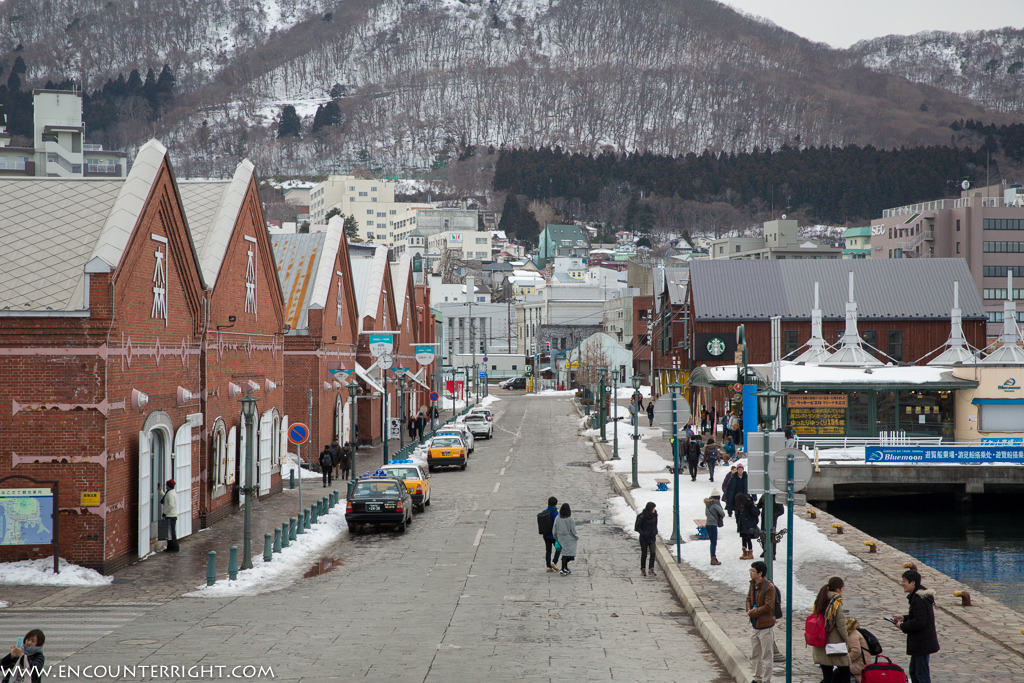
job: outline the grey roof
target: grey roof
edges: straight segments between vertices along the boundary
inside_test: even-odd
[[[308,311],[309,301],[324,250],[324,245],[327,236],[326,232],[270,235],[278,268],[278,273],[283,293],[285,306],[285,320],[292,330],[308,328]]]
[[[209,287],[214,286],[229,243],[240,214],[245,196],[254,172],[254,166],[246,159],[239,163],[231,180],[183,181],[178,183],[179,193],[196,250],[199,257],[204,279]]]
[[[666,290],[668,294],[671,305],[685,305],[687,302],[687,291],[689,279],[689,268],[664,268]]]
[[[690,283],[694,296],[695,316],[696,320],[764,320],[775,314],[787,319],[809,319],[813,303],[814,282],[820,282],[821,309],[824,320],[844,320],[848,291],[848,273],[854,272],[858,320],[891,320],[895,319],[926,320],[949,319],[953,301],[953,282],[965,283],[960,289],[960,302],[964,320],[986,319],[986,312],[966,262],[961,259],[737,260],[707,260],[693,261],[690,266]]]

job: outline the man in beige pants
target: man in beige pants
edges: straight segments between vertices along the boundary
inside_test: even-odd
[[[752,648],[751,661],[754,672],[754,683],[770,683],[772,676],[775,616],[777,593],[775,586],[767,579],[767,565],[762,561],[755,561],[751,566],[749,573],[751,579],[746,600],[746,610],[753,629],[751,637]]]

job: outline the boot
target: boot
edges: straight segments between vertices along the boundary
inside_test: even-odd
[[[711,556],[710,563],[713,566],[721,565],[722,563],[715,556]]]
[[[740,560],[753,560],[753,554],[751,549],[743,549],[743,551]]]

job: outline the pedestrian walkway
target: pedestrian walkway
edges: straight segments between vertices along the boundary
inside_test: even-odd
[[[942,651],[932,657],[931,666],[935,681],[1002,681],[1018,679],[1024,663],[1024,616],[971,590],[973,607],[962,607],[953,592],[964,588],[962,584],[919,561],[845,524],[841,536],[831,525],[840,521],[816,509],[816,528],[856,558],[856,562],[840,565],[834,562],[800,563],[798,546],[793,553],[798,582],[816,589],[834,575],[842,576],[847,586],[844,596],[846,612],[879,637],[887,656],[907,670],[909,659],[905,654],[906,636],[882,620],[884,615],[906,613],[907,603],[899,581],[906,563],[915,563],[925,586],[936,590],[936,624]],[[751,562],[718,553],[723,567],[696,567],[686,562],[675,564],[675,544],[661,547],[658,561],[678,568],[682,589],[690,594],[695,604],[687,604],[688,610],[704,610],[715,626],[708,641],[728,667],[728,651],[742,656],[745,667],[729,668],[739,682],[746,683],[753,678],[746,660],[750,649],[750,627],[743,610],[744,595],[727,582],[714,577],[746,570]],[[811,650],[804,646],[802,632],[807,609],[794,609],[793,632],[793,680],[799,683],[818,683],[821,671],[811,662]],[[642,445],[664,458],[666,466],[672,462],[670,441],[666,438],[646,438]],[[635,510],[643,504],[642,495],[630,495],[627,476],[611,475],[619,480],[616,486]],[[680,496],[705,495],[704,487],[688,489],[689,478],[680,481]],[[778,649],[785,650],[785,619],[780,619],[775,631]],[[610,444],[601,444],[593,437],[599,458],[610,458]],[[689,519],[682,519],[685,543],[708,543],[691,539]],[[812,506],[797,506],[793,512],[807,520]],[[785,661],[776,663],[775,677],[784,677]],[[720,535],[735,535],[731,518]],[[875,541],[877,553],[870,553],[865,541]],[[785,587],[785,575],[774,577],[778,585]],[[713,643],[715,637],[729,639],[729,643]],[[620,449],[620,457],[629,458],[632,454]],[[702,469],[700,479],[706,481],[707,471]],[[778,550],[781,558],[785,552],[785,545]],[[701,629],[707,639],[710,631]],[[785,526],[785,515],[779,521]]]
[[[92,604],[88,605],[15,608],[0,609],[0,633],[23,635],[32,629],[41,628],[46,636],[45,652],[48,663],[54,664],[85,648],[94,641],[142,615],[158,605],[152,603],[118,603],[114,604]]]

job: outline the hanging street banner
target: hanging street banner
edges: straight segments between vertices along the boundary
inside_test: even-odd
[[[1015,464],[1024,463],[1024,446],[993,446],[985,445],[976,447],[958,446],[924,446],[920,447],[902,446],[870,446],[865,448],[865,463],[926,464],[973,464],[982,463]]]
[[[415,357],[417,362],[422,365],[428,365],[433,362],[435,356],[434,347],[430,345],[428,346],[415,346]]]
[[[371,354],[375,357],[379,357],[385,354],[390,354],[393,348],[393,335],[389,333],[382,334],[369,334],[369,349]]]

